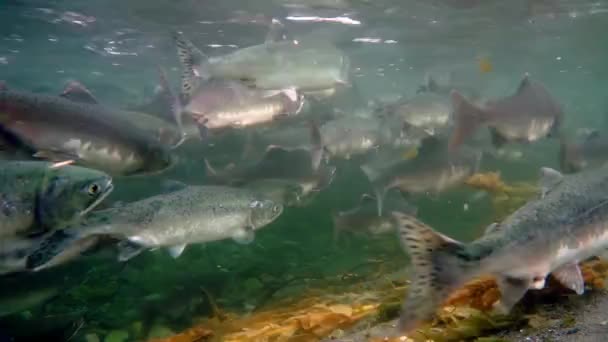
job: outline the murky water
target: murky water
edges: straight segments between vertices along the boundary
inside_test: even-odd
[[[529,194],[505,196],[471,184],[469,176],[496,171],[505,183],[536,185],[540,166],[570,172],[602,166],[608,158],[602,143],[607,126],[608,45],[603,35],[608,27],[608,1],[515,0],[507,1],[441,0],[426,1],[296,0],[215,1],[193,0],[71,1],[5,0],[0,6],[0,176],[0,205],[5,225],[0,224],[0,341],[146,341],[161,337],[171,341],[203,341],[205,333],[174,335],[195,327],[214,333],[210,339],[232,341],[313,341],[344,331],[351,325],[327,323],[321,331],[300,327],[278,338],[264,335],[228,339],[221,333],[252,330],[253,323],[226,324],[280,305],[284,302],[373,289],[369,282],[393,276],[395,288],[406,283],[409,260],[397,237],[391,211],[404,211],[459,242],[480,238],[486,226],[523,204]],[[57,169],[78,167],[104,172],[113,182],[87,179],[75,187],[76,176],[56,176]],[[458,113],[455,91],[485,116],[464,122]],[[15,160],[38,160],[40,172],[18,175]],[[452,148],[462,124],[469,130],[456,154]],[[74,199],[64,208],[59,200],[73,195]],[[336,309],[355,323],[355,314]],[[506,106],[494,105],[513,96]],[[376,203],[386,194],[382,208]]]

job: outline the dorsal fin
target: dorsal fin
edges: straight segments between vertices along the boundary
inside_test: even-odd
[[[527,90],[531,85],[531,82],[529,78],[529,74],[527,73],[525,73],[518,87],[516,94],[521,94]]]
[[[68,99],[72,101],[91,104],[100,104],[97,100],[87,88],[78,81],[73,80],[73,81],[68,82],[60,96],[64,98]]]
[[[487,235],[495,233],[499,231],[500,231],[502,226],[498,223],[497,222],[493,222],[485,228],[484,233],[483,235]]]
[[[563,181],[564,176],[558,171],[547,167],[543,167],[540,171],[540,179],[539,183],[541,194],[541,198],[544,198],[547,194],[549,192],[559,184]]]
[[[275,18],[273,18],[268,32],[265,39],[265,44],[267,44],[282,41],[286,39],[286,36],[285,27],[281,21]]]
[[[189,101],[192,95],[200,85],[200,80],[207,80],[210,78],[206,65],[207,61],[203,53],[190,42],[184,35],[177,32],[173,32],[172,35],[177,47],[178,58],[179,58],[182,69],[181,78],[181,90],[180,95],[182,103],[185,103]]]

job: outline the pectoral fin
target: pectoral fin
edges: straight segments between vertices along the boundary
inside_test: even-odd
[[[232,237],[232,238],[236,243],[243,244],[249,244],[253,242],[254,240],[255,235],[253,229],[249,227],[247,227],[237,231]]]
[[[170,255],[174,258],[178,258],[183,252],[185,249],[187,245],[185,244],[183,244],[179,245],[173,246],[167,249]]]
[[[539,185],[541,189],[541,198],[543,198],[553,189],[563,181],[564,176],[558,171],[547,167],[543,167],[540,171],[540,176]]]
[[[143,246],[142,246],[130,241],[121,241],[117,246],[119,250],[119,254],[118,259],[120,262],[124,262],[140,254],[144,250]]]
[[[553,277],[557,280],[564,286],[574,291],[579,295],[584,294],[584,281],[582,276],[581,271],[577,263],[568,263],[560,267],[552,272]]]

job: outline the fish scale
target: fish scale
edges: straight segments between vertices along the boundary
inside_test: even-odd
[[[398,223],[402,242],[413,260],[415,274],[413,287],[420,291],[410,293],[403,304],[403,314],[400,324],[402,330],[409,331],[425,320],[429,319],[435,310],[450,292],[477,276],[489,274],[496,277],[502,296],[497,308],[507,312],[518,302],[528,289],[543,289],[546,278],[550,273],[565,286],[580,294],[584,293],[584,283],[577,264],[608,247],[608,170],[604,168],[596,169],[565,177],[555,170],[542,168],[540,185],[541,191],[539,196],[514,212],[502,222],[488,227],[486,234],[474,241],[467,244],[461,243],[435,231],[413,217],[397,212],[393,214]],[[438,270],[455,270],[441,275],[431,273],[422,265],[431,265]],[[421,280],[420,275],[430,280]],[[419,250],[428,251],[421,254]]]
[[[251,242],[255,231],[274,221],[283,212],[283,206],[257,193],[244,189],[220,186],[184,186],[183,189],[151,197],[119,207],[107,209],[93,213],[79,225],[65,229],[46,240],[38,249],[29,256],[28,267],[35,269],[41,269],[68,248],[92,236],[110,236],[128,243],[129,254],[121,256],[121,260],[126,260],[144,249],[163,247],[169,248],[173,256],[178,256],[187,244],[192,244],[216,241],[231,238],[238,242],[245,243]]]
[[[143,171],[156,171],[164,169],[171,165],[172,161],[171,155],[167,148],[148,136],[147,132],[139,129],[124,117],[125,113],[108,109],[100,105],[73,101],[67,98],[7,90],[2,90],[0,94],[0,110],[6,115],[0,116],[0,124],[4,130],[15,136],[19,141],[35,152],[35,157],[53,160],[73,160],[85,166],[95,167],[109,172],[121,174],[130,174]]]

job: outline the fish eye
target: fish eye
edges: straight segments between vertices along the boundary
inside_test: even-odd
[[[89,195],[97,195],[100,190],[100,186],[98,184],[94,183],[90,185],[89,186],[87,190],[87,191]]]
[[[280,208],[278,205],[274,205],[272,209],[273,212],[275,213],[279,212]]]

